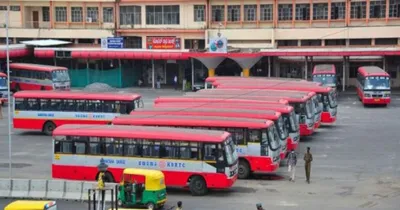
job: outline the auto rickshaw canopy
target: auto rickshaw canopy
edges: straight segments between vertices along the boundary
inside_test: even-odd
[[[166,188],[165,184],[164,175],[161,171],[157,170],[146,169],[126,168],[128,169],[124,169],[123,174],[125,178],[125,175],[138,175],[143,176],[145,177],[145,181],[144,186],[145,184],[145,190],[154,191],[155,191]]]
[[[46,201],[28,200],[18,200],[13,202],[12,202],[5,207],[4,210],[45,210],[49,209],[54,206],[55,207],[56,206],[56,202],[54,201]]]

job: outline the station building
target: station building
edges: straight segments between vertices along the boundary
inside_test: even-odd
[[[150,84],[158,77],[164,84],[172,83],[174,75],[179,75],[179,80],[188,79],[197,80],[210,75],[274,76],[285,77],[309,78],[314,64],[327,63],[334,63],[346,86],[354,85],[358,66],[375,65],[384,68],[392,77],[392,87],[400,86],[400,80],[397,75],[400,71],[400,0],[228,0],[83,0],[71,0],[67,1],[55,0],[22,0],[0,2],[0,17],[4,17],[9,5],[9,37],[14,45],[29,40],[51,39],[69,41],[68,45],[43,45],[39,43],[26,46],[34,57],[33,62],[69,67],[74,86],[82,86],[89,82],[98,81],[109,83],[115,86],[133,86],[140,77]],[[101,47],[101,40],[108,37],[123,37],[123,49],[106,49]],[[5,17],[0,19],[0,44],[6,42]],[[109,79],[119,80],[118,84],[110,83]],[[0,57],[4,52],[4,48],[0,48]],[[214,45],[224,50],[219,52]]]

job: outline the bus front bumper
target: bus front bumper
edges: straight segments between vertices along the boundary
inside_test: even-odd
[[[298,141],[294,141],[290,136],[288,139],[287,149],[288,151],[295,150],[296,150],[298,146],[298,142],[300,141],[296,140]]]
[[[314,132],[314,126],[310,127],[310,128],[305,124],[300,124],[300,135],[303,136],[309,136],[313,134]]]
[[[336,120],[336,116],[333,116],[333,118],[329,112],[323,112],[321,118],[321,122],[324,123],[334,123]]]
[[[372,104],[383,105],[388,104],[392,101],[391,100],[390,98],[363,98],[362,101],[363,104],[367,104],[374,105]]]

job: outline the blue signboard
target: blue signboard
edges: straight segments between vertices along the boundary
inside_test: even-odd
[[[102,38],[101,41],[101,46],[102,48],[111,49],[120,49],[124,48],[124,42],[123,37],[110,37],[106,38]]]

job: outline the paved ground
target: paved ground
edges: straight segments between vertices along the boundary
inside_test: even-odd
[[[239,180],[232,189],[224,191],[215,191],[204,197],[192,197],[185,190],[169,189],[169,205],[173,205],[178,200],[183,200],[186,209],[198,210],[209,209],[222,210],[229,209],[234,210],[255,209],[255,203],[262,202],[267,209],[322,209],[349,209],[372,208],[390,210],[398,209],[398,200],[400,196],[400,141],[398,137],[400,104],[400,96],[394,96],[392,104],[386,108],[365,108],[359,103],[354,94],[341,94],[339,112],[339,119],[336,125],[319,129],[317,134],[307,139],[302,139],[299,150],[302,155],[306,147],[310,146],[314,156],[314,160],[312,168],[312,181],[311,185],[304,183],[304,168],[303,161],[299,161],[297,180],[294,184],[286,181],[286,168],[282,167],[276,175],[270,175],[253,178],[249,180]],[[13,177],[36,178],[50,178],[51,150],[51,138],[35,133],[13,130]],[[8,157],[7,122],[4,118],[0,123],[0,177],[8,177],[7,161]],[[149,107],[153,99],[159,95],[176,95],[180,92],[159,90],[140,90],[144,97],[145,106]],[[69,203],[61,202],[59,210],[76,209],[87,209],[87,205],[83,203]],[[0,208],[8,202],[8,200],[0,200]],[[128,88],[121,91],[133,91]]]

